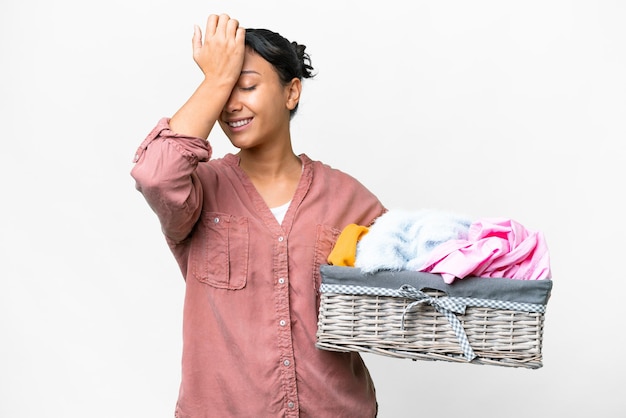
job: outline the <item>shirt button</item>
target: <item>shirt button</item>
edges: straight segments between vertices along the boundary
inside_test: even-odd
[[[289,401],[287,405],[288,405],[288,408],[293,409],[295,407],[295,403],[291,401]]]
[[[280,320],[280,323],[279,321],[280,326],[284,326],[286,325],[286,321],[284,320]]]
[[[279,242],[282,242],[284,239],[283,235],[282,237],[281,235],[278,239]]]
[[[215,218],[214,219],[214,223],[219,223],[220,219],[217,217]]]
[[[284,363],[283,361],[284,366],[288,366],[290,365],[290,361],[288,360],[284,360]]]
[[[283,284],[285,283],[285,279],[283,278],[279,278],[278,281],[279,284]]]

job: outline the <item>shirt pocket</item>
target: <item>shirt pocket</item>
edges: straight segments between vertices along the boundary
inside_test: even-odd
[[[318,224],[317,226],[315,247],[314,252],[313,279],[313,284],[315,292],[319,297],[319,291],[321,284],[321,279],[320,266],[328,263],[327,259],[335,244],[341,232],[339,229],[326,225]]]
[[[217,288],[233,290],[241,289],[246,287],[249,256],[249,235],[248,218],[213,212],[204,212],[198,224],[197,239],[193,242],[190,250],[192,275],[201,282]]]

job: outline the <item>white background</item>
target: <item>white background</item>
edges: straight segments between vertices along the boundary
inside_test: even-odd
[[[129,173],[136,148],[160,117],[174,113],[198,84],[201,75],[190,55],[193,24],[204,25],[207,14],[227,12],[247,27],[267,27],[306,45],[319,76],[306,82],[299,113],[292,123],[295,149],[351,173],[374,191],[389,209],[442,208],[479,217],[506,216],[545,234],[551,252],[554,286],[545,319],[543,368],[536,370],[407,360],[365,355],[379,392],[380,418],[431,416],[452,417],[626,417],[625,376],[624,287],[626,88],[626,3],[619,1],[335,1],[331,2],[247,1],[110,0],[105,2],[4,0],[0,4],[0,334],[0,417],[105,417],[172,417],[179,384],[183,280],[161,236],[156,218],[135,188]],[[212,138],[216,155],[232,151],[221,133]]]

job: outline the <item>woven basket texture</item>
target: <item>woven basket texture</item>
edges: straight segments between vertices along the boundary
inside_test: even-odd
[[[415,360],[432,360],[467,363],[451,325],[445,317],[428,304],[421,304],[404,313],[404,329],[402,323],[403,312],[413,300],[387,296],[351,295],[325,292],[321,294],[317,338],[317,348],[334,351],[356,351]],[[516,311],[467,306],[465,313],[457,315],[463,326],[476,357],[470,364],[479,364],[536,369],[542,367],[542,344],[544,321],[544,313]],[[427,291],[428,295],[438,297],[446,294],[438,291]]]

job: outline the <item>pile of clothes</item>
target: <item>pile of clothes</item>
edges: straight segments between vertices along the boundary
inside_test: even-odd
[[[416,211],[389,210],[378,218],[370,227],[353,224],[345,226],[328,258],[328,264],[356,267],[366,274],[385,270],[390,271],[410,270],[440,274],[447,284],[466,277],[495,277],[526,280],[538,280],[551,279],[550,261],[546,240],[541,232],[528,230],[518,222],[507,218],[489,218],[473,220],[466,216],[441,210],[425,209]]]

